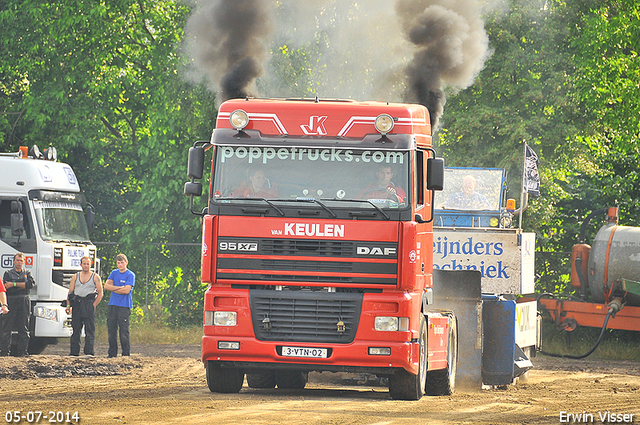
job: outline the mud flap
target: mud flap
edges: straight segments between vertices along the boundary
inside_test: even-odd
[[[434,303],[428,307],[432,309],[439,309],[450,310],[454,312],[458,322],[458,362],[456,380],[456,389],[463,390],[480,390],[482,386],[482,318],[481,275],[480,271],[464,270],[457,271],[443,270],[433,270]]]

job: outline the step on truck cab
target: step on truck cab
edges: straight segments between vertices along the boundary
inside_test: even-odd
[[[191,195],[191,211],[203,217],[202,250],[202,280],[210,285],[205,293],[202,353],[209,389],[216,392],[238,392],[246,375],[250,388],[304,388],[309,371],[369,373],[388,378],[392,398],[417,400],[424,394],[449,394],[454,390],[457,361],[456,317],[452,311],[433,306],[432,257],[433,190],[441,189],[444,161],[434,156],[428,110],[419,105],[331,100],[236,99],[221,104],[211,140],[194,144],[189,154],[189,181],[185,186],[185,195]],[[200,196],[205,150],[212,150],[211,178],[207,205],[202,212],[193,211],[193,196]]]
[[[83,208],[86,203],[73,169],[69,165],[58,162],[55,148],[48,148],[41,153],[35,145],[30,150],[23,146],[17,153],[0,153],[0,274],[12,268],[14,254],[21,251],[25,256],[25,267],[32,272],[36,285],[30,290],[31,307],[29,352],[33,354],[42,352],[47,344],[57,342],[57,338],[72,336],[71,317],[67,315],[61,304],[67,297],[71,276],[81,270],[80,260],[85,254],[96,260],[96,248],[89,239],[87,222]],[[94,217],[93,209],[89,206],[86,211],[90,220]],[[99,261],[93,261],[95,270]]]

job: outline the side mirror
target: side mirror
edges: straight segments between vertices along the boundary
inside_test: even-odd
[[[93,228],[95,224],[96,216],[95,209],[93,205],[89,204],[87,204],[86,215],[86,221],[89,228]]]
[[[203,146],[198,146],[189,148],[188,161],[188,177],[191,179],[201,179],[203,175],[204,163],[204,156],[205,150]]]
[[[427,189],[430,190],[441,191],[444,187],[444,172],[445,164],[443,158],[429,158],[427,161]]]
[[[191,181],[184,184],[184,193],[186,196],[190,196],[190,210],[193,215],[204,216],[204,212],[200,213],[193,210],[194,196],[202,196],[203,186],[202,188],[202,183],[194,181],[203,178],[205,145],[210,143],[207,141],[200,141],[195,143],[193,147],[189,148],[188,161],[188,176]]]
[[[202,183],[198,182],[187,182],[184,186],[184,194],[187,196],[202,196],[202,189],[203,191]]]
[[[22,236],[24,232],[24,218],[22,212],[22,204],[18,201],[11,201],[11,208],[12,212],[11,217],[11,230],[13,236]]]

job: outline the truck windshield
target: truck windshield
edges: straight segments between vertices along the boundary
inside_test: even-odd
[[[504,182],[504,169],[450,168],[445,169],[444,190],[440,192],[436,192],[435,203],[436,209],[467,211],[496,211],[500,210],[503,186]]]
[[[34,206],[39,232],[43,240],[50,241],[89,242],[88,230],[81,205],[75,203],[51,201],[34,201]]]
[[[382,208],[403,208],[409,205],[409,155],[407,151],[366,150],[306,147],[253,147],[217,146],[215,156],[215,170],[211,193],[216,201],[252,202],[250,198],[258,198],[284,200],[314,199],[319,200],[367,200]],[[367,205],[371,206],[369,202],[357,204]]]

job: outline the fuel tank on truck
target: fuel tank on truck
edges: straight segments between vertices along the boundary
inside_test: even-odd
[[[615,281],[622,278],[636,281],[640,280],[640,228],[636,227],[620,226],[613,224],[609,224],[602,227],[598,232],[592,245],[588,263],[588,280],[593,300],[601,303],[605,302],[605,291],[608,292]],[[640,295],[628,294],[626,301],[628,305],[640,306]]]

